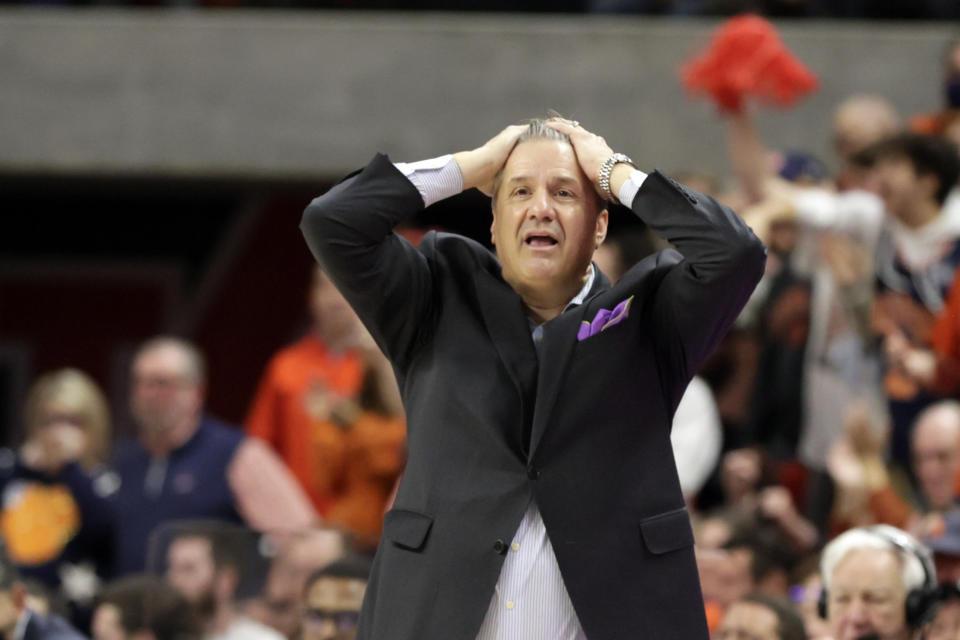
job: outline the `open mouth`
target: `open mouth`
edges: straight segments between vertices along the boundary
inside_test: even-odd
[[[557,239],[548,234],[532,233],[526,236],[524,241],[526,245],[536,248],[546,248],[554,246],[558,244]]]

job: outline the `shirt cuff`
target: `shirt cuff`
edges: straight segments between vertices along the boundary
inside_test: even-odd
[[[410,163],[395,163],[396,168],[401,171],[420,193],[426,207],[438,201],[457,194],[463,191],[463,178],[458,164],[453,160],[453,156],[449,154],[441,157]]]
[[[622,184],[618,194],[619,202],[625,206],[632,207],[632,203],[637,193],[648,175],[645,172],[635,169],[631,173],[626,181]]]

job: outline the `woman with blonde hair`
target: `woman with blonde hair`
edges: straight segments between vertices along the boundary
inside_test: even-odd
[[[43,375],[35,381],[27,393],[23,411],[24,442],[18,451],[0,450],[0,530],[8,555],[25,577],[37,579],[60,592],[76,611],[90,606],[100,577],[106,573],[109,555],[112,516],[107,498],[116,487],[115,476],[102,468],[110,449],[110,414],[104,394],[88,375],[76,369],[64,368]]]

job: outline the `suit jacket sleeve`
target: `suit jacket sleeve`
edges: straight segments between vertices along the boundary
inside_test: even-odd
[[[634,213],[675,246],[684,259],[670,267],[656,291],[649,313],[657,339],[656,349],[661,372],[672,384],[667,385],[673,396],[669,400],[675,407],[686,384],[735,320],[764,272],[766,249],[736,213],[708,197],[680,185],[655,171],[644,182],[631,205]]]
[[[431,272],[426,258],[407,241],[392,232],[395,225],[424,207],[422,197],[408,179],[394,167],[387,157],[378,154],[365,169],[334,187],[307,207],[300,225],[308,245],[319,263],[356,311],[383,351],[395,363],[404,362],[418,343],[429,320],[434,298]]]

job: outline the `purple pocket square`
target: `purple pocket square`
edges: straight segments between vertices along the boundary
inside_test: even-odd
[[[617,324],[627,317],[634,295],[618,303],[612,310],[604,309],[600,309],[596,314],[592,322],[583,321],[580,326],[577,337],[578,341],[582,341],[599,333],[608,328]]]

